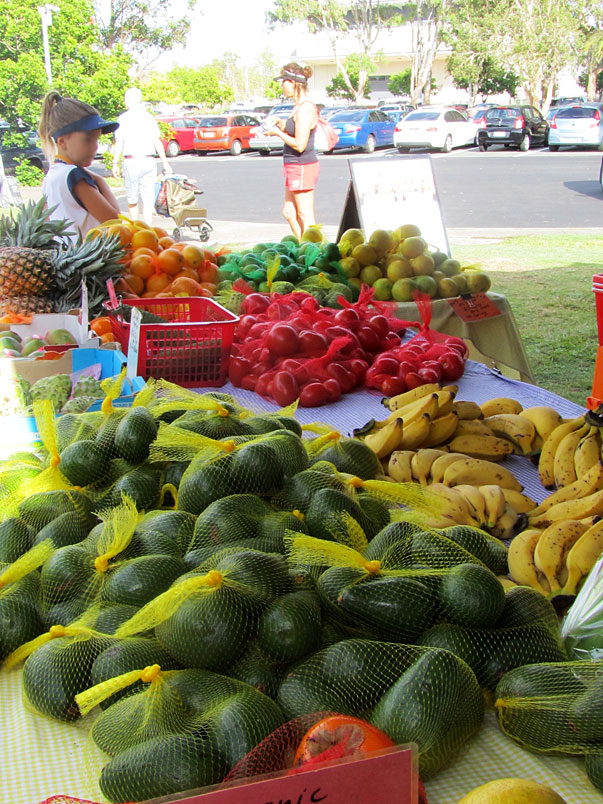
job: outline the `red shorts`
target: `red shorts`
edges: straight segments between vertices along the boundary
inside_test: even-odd
[[[310,191],[314,189],[320,170],[320,164],[318,161],[312,163],[304,164],[288,163],[284,163],[283,168],[283,173],[285,177],[285,187],[292,192],[301,192]]]

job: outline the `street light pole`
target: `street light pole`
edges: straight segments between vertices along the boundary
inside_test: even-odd
[[[52,80],[48,33],[48,28],[52,23],[52,12],[58,13],[61,10],[56,6],[48,3],[37,8],[41,16],[42,31],[44,58],[46,72],[49,85],[52,85]]]

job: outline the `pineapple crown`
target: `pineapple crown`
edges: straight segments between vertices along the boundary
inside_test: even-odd
[[[44,250],[55,248],[58,240],[64,239],[68,234],[70,223],[65,220],[50,220],[48,216],[51,211],[46,208],[46,201],[43,195],[37,203],[29,202],[20,207],[15,211],[0,217],[0,247],[11,246],[27,247],[33,249]]]

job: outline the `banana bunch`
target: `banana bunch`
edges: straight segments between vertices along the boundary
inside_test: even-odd
[[[601,459],[602,438],[600,425],[591,423],[588,413],[571,419],[563,420],[549,434],[542,445],[538,465],[540,481],[544,487],[561,489],[575,484],[577,480],[584,478]]]
[[[548,597],[559,595],[575,595],[586,577],[603,551],[603,519],[594,522],[592,517],[578,519],[565,519],[554,521],[544,529],[528,528],[517,535],[510,544],[508,555],[509,575],[515,583],[530,586]]]

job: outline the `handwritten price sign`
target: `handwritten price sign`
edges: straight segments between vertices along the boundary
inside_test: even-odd
[[[480,293],[467,297],[459,297],[447,300],[458,317],[465,322],[469,323],[497,316],[503,314],[497,306],[485,293]]]

